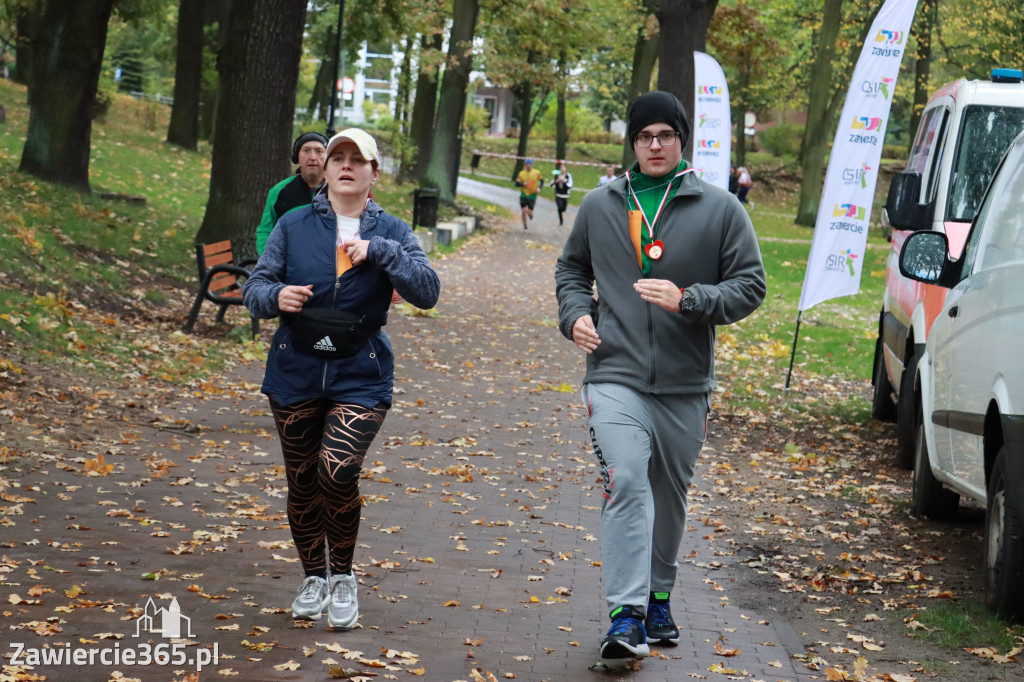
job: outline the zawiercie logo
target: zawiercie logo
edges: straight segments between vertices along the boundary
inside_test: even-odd
[[[865,208],[854,204],[836,204],[833,213],[833,217],[845,217],[857,219],[863,219],[865,216]]]
[[[902,44],[905,38],[903,32],[881,29],[877,33],[874,41],[889,45]]]
[[[858,116],[853,119],[852,124],[852,128],[857,130],[870,131],[878,130],[881,123],[881,118],[877,117],[870,117]]]
[[[182,614],[176,598],[172,596],[168,606],[158,608],[150,596],[141,616],[136,621],[135,638],[148,640],[133,642],[132,646],[123,646],[119,643],[103,647],[63,646],[30,647],[23,643],[12,642],[9,646],[14,652],[8,656],[11,666],[98,666],[104,669],[137,666],[174,666],[178,668],[194,665],[197,673],[207,666],[219,664],[219,643],[214,643],[212,647],[201,647],[194,641],[190,618]],[[158,635],[170,641],[153,643],[152,635]]]

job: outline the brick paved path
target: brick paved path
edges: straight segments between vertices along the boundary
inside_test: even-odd
[[[354,679],[497,680],[815,680],[790,654],[803,652],[789,626],[730,604],[730,580],[722,570],[732,552],[699,518],[705,483],[698,479],[672,607],[683,632],[678,647],[658,649],[636,672],[612,673],[599,669],[597,645],[607,626],[599,565],[599,485],[575,391],[582,372],[582,356],[557,333],[552,272],[566,228],[558,229],[550,202],[543,202],[528,235],[516,223],[477,237],[459,253],[437,261],[443,287],[437,318],[392,313],[388,328],[398,358],[395,403],[366,463],[364,512],[356,558],[361,608],[360,628],[332,633],[324,621],[305,628],[285,612],[301,579],[284,517],[284,482],[272,420],[258,388],[263,365],[243,364],[221,381],[190,388],[169,408],[156,406],[153,424],[125,427],[119,441],[76,448],[42,443],[40,459],[7,467],[0,475],[16,481],[0,513],[10,519],[2,534],[0,644],[9,665],[11,646],[134,649],[171,642],[159,634],[137,633],[136,616],[151,596],[158,609],[176,598],[185,620],[186,657],[217,645],[218,663],[187,679],[194,665],[37,665],[33,672],[50,680],[219,680],[326,680],[342,669]],[[81,462],[101,452],[117,469],[106,477],[85,477]],[[717,643],[741,653],[727,658],[715,652]],[[147,572],[161,575],[156,582],[141,579]]]

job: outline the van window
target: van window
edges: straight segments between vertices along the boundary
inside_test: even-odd
[[[939,172],[942,166],[942,161],[945,150],[945,145],[950,114],[948,109],[944,108],[940,110],[941,116],[936,116],[936,119],[941,119],[941,123],[933,145],[933,151],[928,162],[927,174],[922,174],[923,182],[921,193],[921,203],[929,203],[934,200],[940,183]]]
[[[972,105],[965,108],[952,185],[950,192],[946,220],[952,221],[969,222],[974,218],[989,182],[1008,146],[1024,128],[1024,108],[994,106]]]
[[[926,177],[925,171],[930,150],[935,142],[936,135],[944,108],[937,106],[924,113],[924,118],[918,128],[918,132],[908,159],[906,170],[915,171],[922,177]]]
[[[1017,147],[993,183],[979,217],[976,228],[981,234],[971,236],[972,256],[973,263],[965,263],[965,275],[968,269],[973,272],[994,268],[1008,263],[1021,261],[1024,256],[1024,164],[1022,164],[1021,149]]]

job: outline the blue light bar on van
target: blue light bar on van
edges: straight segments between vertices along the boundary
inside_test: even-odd
[[[1019,83],[1024,81],[1024,71],[1018,69],[998,68],[992,69],[991,78],[992,82],[999,83]]]

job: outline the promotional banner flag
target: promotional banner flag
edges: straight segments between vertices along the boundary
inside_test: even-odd
[[[827,170],[798,310],[802,312],[825,300],[859,293],[869,222],[886,127],[901,60],[907,48],[910,27],[916,10],[917,0],[886,0],[872,25],[854,71],[836,133]]]
[[[694,52],[695,77],[696,89],[694,108],[693,137],[693,164],[702,179],[724,189],[728,189],[728,173],[731,155],[731,119],[728,88],[723,70],[714,58],[702,52]]]

